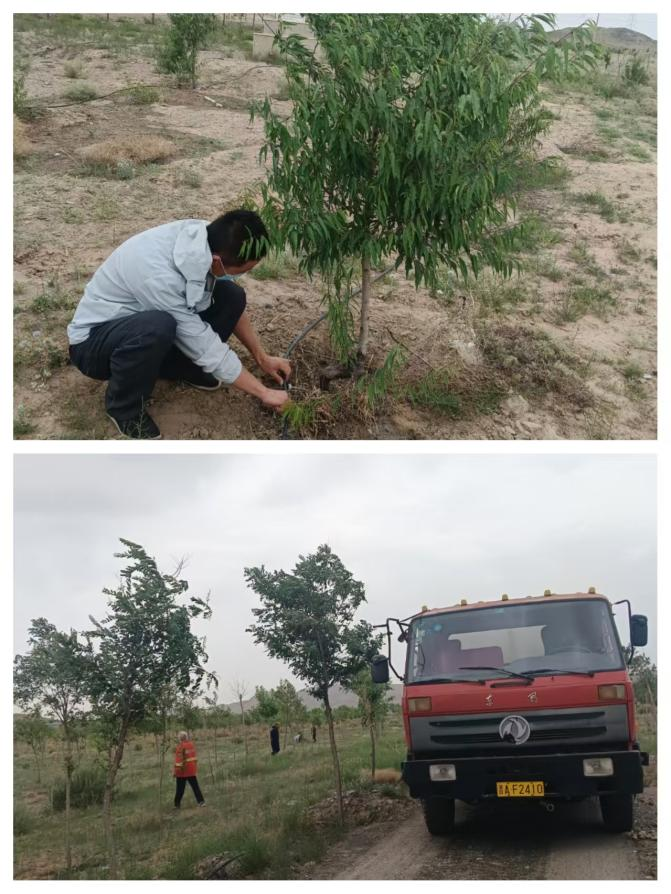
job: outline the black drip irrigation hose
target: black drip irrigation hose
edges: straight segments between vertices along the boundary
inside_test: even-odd
[[[297,335],[292,340],[283,355],[285,359],[289,359],[294,350],[305,337],[322,322],[326,319],[329,312],[325,311],[317,318],[310,323]],[[371,286],[392,272],[397,268],[397,261],[371,280]],[[281,440],[289,439],[289,419],[285,416],[283,420],[280,438]],[[362,292],[362,285],[358,289],[351,293],[350,300]],[[290,392],[291,388],[291,384],[285,379],[283,385],[285,391]]]

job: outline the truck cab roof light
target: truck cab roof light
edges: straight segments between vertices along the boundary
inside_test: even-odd
[[[588,589],[588,594],[596,594],[596,589],[594,586],[590,586]]]
[[[503,593],[505,594],[502,594],[501,599],[503,601],[508,601],[509,597],[507,593]]]
[[[545,589],[544,594],[545,597],[550,596],[552,595],[552,591],[549,589]]]
[[[461,599],[460,604],[462,606],[466,605],[468,604],[466,599]]]

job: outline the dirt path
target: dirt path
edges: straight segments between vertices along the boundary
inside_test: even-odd
[[[625,835],[612,835],[604,832],[597,801],[588,801],[581,804],[561,805],[551,815],[538,805],[484,805],[473,807],[458,803],[456,832],[446,838],[433,838],[427,833],[420,808],[415,809],[410,818],[396,823],[383,823],[354,830],[331,851],[312,878],[348,880],[409,879],[436,879],[631,880],[644,878],[632,837]]]

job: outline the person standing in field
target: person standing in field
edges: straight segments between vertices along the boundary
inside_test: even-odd
[[[188,782],[193,792],[199,807],[205,806],[205,801],[197,780],[197,764],[196,749],[187,732],[182,731],[178,733],[178,742],[175,754],[175,761],[173,774],[176,779],[176,790],[174,802],[174,807],[179,810],[187,782]]]
[[[280,752],[280,737],[279,724],[274,722],[270,730],[270,735],[271,753],[273,756]]]
[[[312,742],[316,744],[317,738],[317,728],[315,724],[313,724],[311,730],[312,738]]]
[[[211,221],[189,219],[163,224],[130,237],[109,256],[89,281],[68,329],[71,362],[87,377],[108,382],[105,400],[106,412],[122,436],[134,439],[160,439],[159,428],[146,410],[158,378],[182,382],[199,390],[214,391],[224,384],[259,398],[266,407],[279,411],[289,398],[286,390],[268,387],[245,368],[227,342],[233,333],[255,360],[260,370],[280,385],[292,374],[289,360],[266,353],[246,311],[246,293],[234,280],[255,267],[268,251],[268,233],[260,217],[252,211],[238,208]]]

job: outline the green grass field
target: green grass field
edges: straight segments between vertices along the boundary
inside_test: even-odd
[[[295,747],[291,742],[277,757],[271,757],[266,728],[250,727],[247,759],[240,728],[218,731],[216,765],[212,730],[199,730],[195,735],[199,764],[198,777],[207,805],[199,810],[188,786],[180,812],[173,811],[172,747],[167,755],[162,791],[159,799],[159,759],[152,736],[133,737],[125,751],[114,807],[114,828],[121,877],[128,879],[193,879],[194,865],[204,857],[226,853],[242,855],[236,866],[237,875],[258,878],[290,878],[299,864],[317,859],[339,831],[336,826],[317,829],[307,821],[306,808],[334,794],[331,756],[325,727],[318,731],[318,743],[306,741]],[[35,763],[27,746],[16,745],[14,765],[15,803],[15,878],[92,880],[109,878],[100,806],[72,809],[73,872],[66,873],[64,858],[64,813],[51,809],[52,793],[63,777],[61,751],[54,739],[38,784]],[[336,733],[342,761],[344,790],[369,786],[365,773],[370,765],[370,736],[357,719],[339,724]],[[388,719],[379,741],[377,767],[399,767],[404,751],[401,718],[395,714]],[[92,767],[100,758],[92,743],[88,743],[80,758],[80,767]]]

